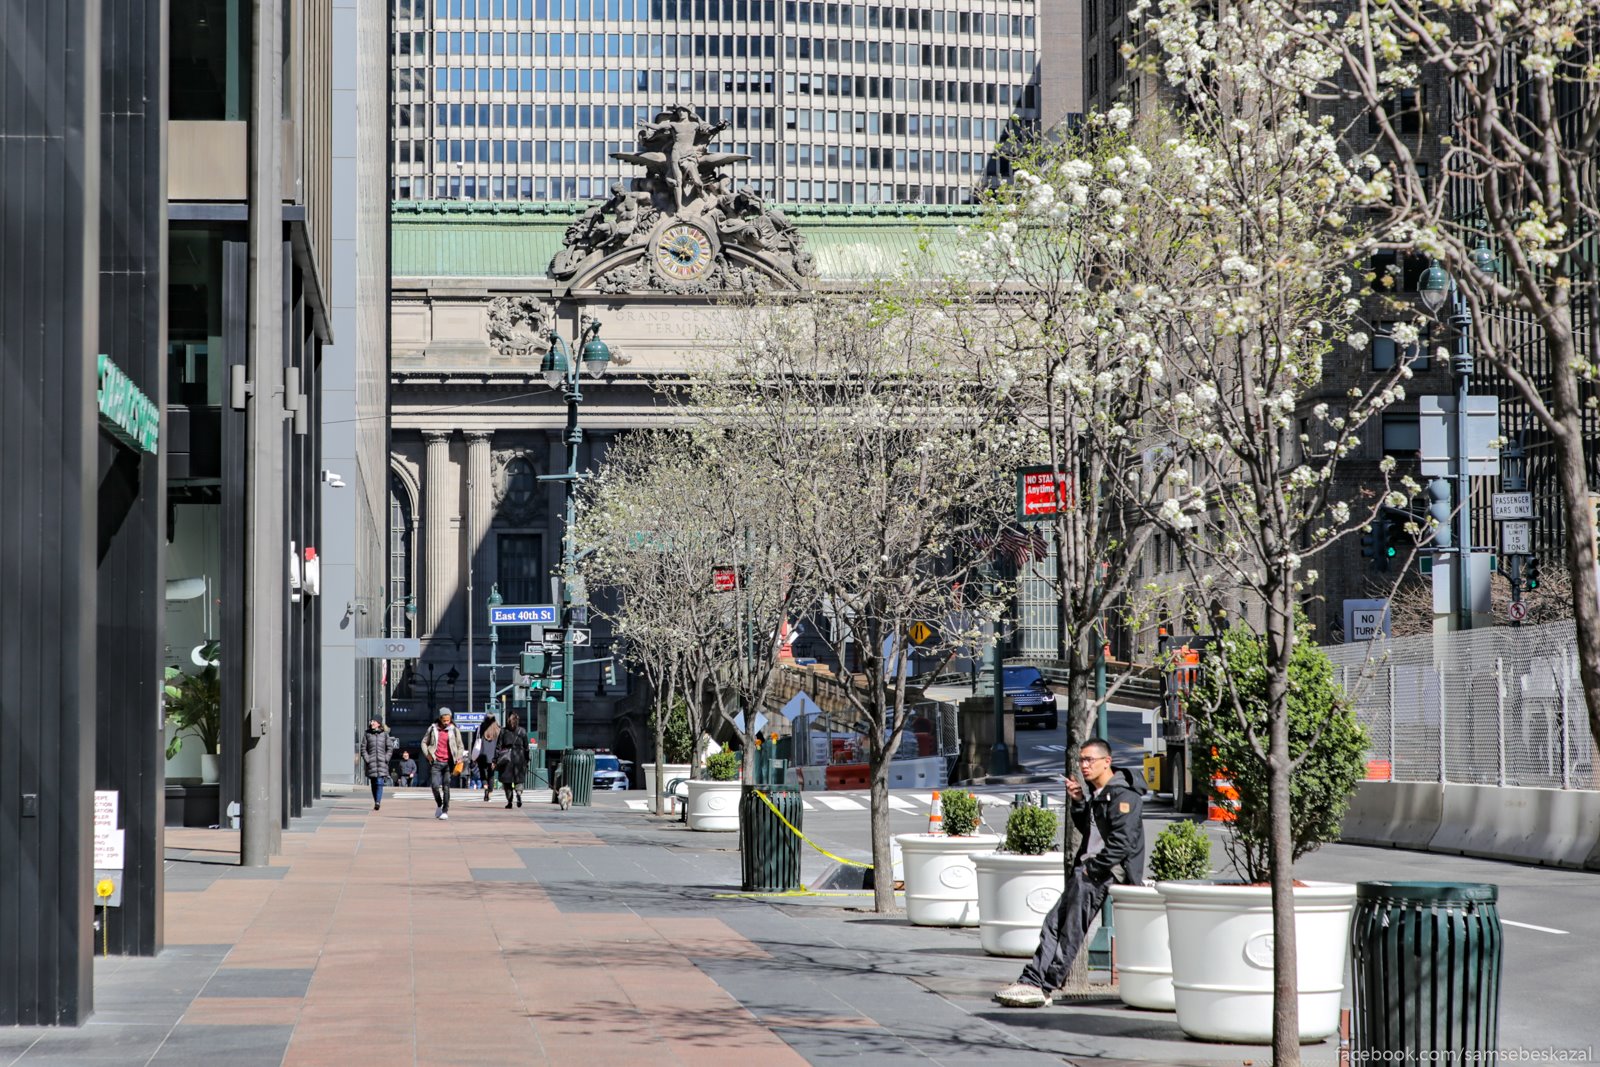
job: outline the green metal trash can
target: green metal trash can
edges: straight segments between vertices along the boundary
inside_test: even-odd
[[[802,826],[801,790],[790,786],[746,786],[741,791],[739,827],[743,892],[782,892],[801,888],[800,837],[784,823],[783,818],[797,830]],[[772,802],[772,808],[759,795],[764,793]],[[773,806],[783,815],[781,820],[773,810]]]
[[[1497,1049],[1499,999],[1502,964],[1502,929],[1497,907],[1497,885],[1432,882],[1359,882],[1351,929],[1352,963],[1352,1008],[1351,1053],[1353,1062],[1469,1062],[1467,1053],[1483,1053],[1482,1062],[1492,1062]]]
[[[570,787],[572,794],[572,801],[575,806],[589,806],[591,801],[595,764],[595,753],[591,750],[569,750],[563,755],[562,764],[563,783]]]

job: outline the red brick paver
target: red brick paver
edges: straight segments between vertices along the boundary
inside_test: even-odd
[[[588,832],[544,829],[519,812],[462,793],[448,821],[435,820],[431,801],[394,798],[378,813],[356,796],[334,801],[333,822],[312,833],[283,835],[282,879],[221,878],[202,891],[168,894],[168,943],[233,944],[222,968],[311,969],[305,997],[200,997],[185,1016],[186,1024],[293,1024],[284,1067],[341,1067],[352,1062],[473,1067],[546,1065],[791,1065],[806,1061],[692,963],[691,958],[767,959],[766,953],[716,918],[642,917],[633,913],[563,913],[535,883],[473,882],[470,869],[521,869],[518,847],[605,847]],[[168,846],[237,854],[237,833],[171,830]],[[817,1020],[774,1019],[773,1025],[817,1025]],[[837,1019],[830,1026],[859,1026],[868,1021]]]

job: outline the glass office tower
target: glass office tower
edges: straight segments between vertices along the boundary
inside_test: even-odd
[[[610,152],[635,150],[634,130],[663,106],[684,102],[712,121],[728,123],[714,149],[750,154],[739,178],[770,200],[794,203],[966,203],[997,169],[993,148],[1013,127],[1035,125],[1039,115],[1040,9],[1060,0],[928,0],[901,6],[785,0],[394,0],[394,195],[395,199],[576,200],[598,197],[637,169],[610,159]]]

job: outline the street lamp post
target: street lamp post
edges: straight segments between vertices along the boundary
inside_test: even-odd
[[[1457,503],[1456,541],[1458,604],[1458,628],[1472,628],[1472,528],[1471,523],[1469,421],[1467,400],[1473,363],[1471,332],[1473,320],[1470,306],[1456,281],[1434,260],[1419,282],[1419,295],[1426,310],[1437,315],[1448,299],[1450,306],[1449,324],[1456,330],[1456,347],[1452,362],[1455,385],[1456,448],[1454,458]],[[1495,260],[1487,246],[1481,242],[1471,257],[1475,268],[1486,274],[1495,270]]]
[[[546,480],[565,481],[565,506],[561,568],[561,596],[563,636],[561,711],[567,718],[569,744],[573,703],[573,629],[580,613],[586,615],[586,597],[578,592],[577,556],[574,534],[576,504],[573,484],[580,478],[578,464],[583,432],[579,422],[579,410],[583,399],[581,369],[596,379],[603,377],[611,367],[612,352],[599,335],[600,325],[579,312],[578,357],[574,358],[564,338],[553,327],[548,334],[549,346],[541,365],[542,374],[550,388],[560,388],[567,403],[567,423],[566,427],[567,465],[564,474],[541,476]],[[546,752],[552,749],[550,731],[546,726]]]

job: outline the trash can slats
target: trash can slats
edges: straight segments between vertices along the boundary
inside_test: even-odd
[[[1498,1009],[1502,955],[1502,930],[1497,908],[1498,887],[1492,885],[1421,882],[1359,882],[1356,907],[1352,915],[1352,1052],[1369,1056],[1374,1053],[1481,1052],[1492,1062],[1498,1039]]]

